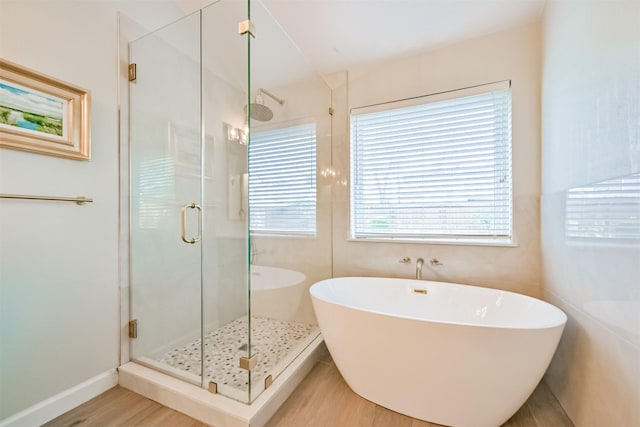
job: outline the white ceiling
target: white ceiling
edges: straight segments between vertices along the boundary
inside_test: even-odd
[[[357,65],[410,55],[536,21],[541,16],[546,0],[251,0],[255,2],[262,2],[318,73],[323,74],[351,68]],[[208,5],[213,0],[175,0],[186,13]],[[247,0],[222,0],[236,2]]]
[[[542,13],[546,0],[261,0],[320,74],[347,69],[358,64],[380,61],[386,59],[409,55],[536,21]]]

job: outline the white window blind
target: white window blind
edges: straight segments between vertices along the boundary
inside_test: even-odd
[[[249,206],[250,228],[252,232],[271,234],[302,235],[315,235],[316,231],[316,127],[314,123],[272,130],[251,133],[249,147]]]
[[[511,94],[508,82],[351,110],[351,239],[363,239],[510,243],[512,235],[511,129]]]

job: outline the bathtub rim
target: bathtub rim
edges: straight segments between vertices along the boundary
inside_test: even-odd
[[[568,320],[566,313],[556,306],[541,299],[515,292],[500,289],[449,282],[426,280],[420,280],[408,278],[398,278],[374,276],[345,276],[326,279],[316,282],[310,286],[309,291],[313,303],[315,299],[331,304],[359,311],[385,316],[428,323],[435,323],[455,326],[494,329],[511,330],[515,331],[522,330],[544,330],[557,328],[559,327],[564,328]],[[544,306],[548,306],[559,315],[559,320],[549,324],[531,325],[530,326],[520,325],[485,324],[420,317],[365,308],[350,304],[334,301],[327,298],[317,295],[317,288],[314,294],[314,288],[322,283],[334,281],[345,281],[345,279],[360,279],[369,280],[373,279],[420,283],[429,283],[459,286],[467,288],[481,289],[490,292],[497,292],[515,295],[519,298],[531,299]]]
[[[265,292],[286,289],[301,286],[307,281],[307,276],[302,272],[290,269],[260,264],[253,264],[250,266],[251,288],[251,292]],[[273,281],[276,277],[277,274],[287,275],[288,282],[281,282]],[[254,278],[254,274],[262,279],[257,280]],[[280,276],[278,279],[282,279]],[[270,281],[267,279],[273,279]]]

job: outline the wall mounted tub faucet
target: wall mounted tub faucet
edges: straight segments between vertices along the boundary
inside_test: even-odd
[[[418,280],[422,280],[422,268],[424,263],[424,259],[422,258],[418,258],[416,261],[416,279]]]

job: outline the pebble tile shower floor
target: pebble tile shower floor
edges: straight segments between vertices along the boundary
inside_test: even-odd
[[[247,318],[243,317],[233,321],[222,327],[208,333],[204,337],[205,376],[210,380],[220,384],[224,384],[244,391],[248,389],[248,372],[238,366],[239,357],[247,357]],[[251,317],[251,338],[252,354],[259,354],[258,364],[252,371],[252,383],[262,380],[286,355],[313,332],[318,327],[311,325],[265,318]],[[197,339],[191,343],[168,352],[160,358],[160,362],[175,368],[200,376],[201,372],[201,340]]]

